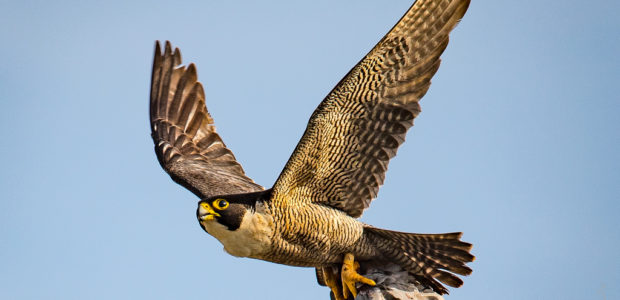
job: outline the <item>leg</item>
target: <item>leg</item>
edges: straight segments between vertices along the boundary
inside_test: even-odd
[[[355,285],[358,282],[364,283],[373,286],[377,284],[372,280],[362,276],[357,273],[359,269],[359,263],[355,262],[353,254],[347,253],[344,257],[342,268],[341,276],[342,282],[342,290],[344,298],[348,298],[349,291],[353,297],[357,297],[357,291]]]
[[[338,275],[338,269],[330,266],[320,268],[323,273],[323,278],[324,282],[331,290],[336,300],[344,300],[346,299],[342,296],[342,292],[340,288],[339,280]]]

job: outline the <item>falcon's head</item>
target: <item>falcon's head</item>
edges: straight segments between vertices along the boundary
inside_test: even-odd
[[[239,228],[246,212],[251,209],[248,205],[233,202],[223,197],[215,197],[203,200],[199,202],[197,210],[197,217],[203,229],[207,230],[206,227],[211,224],[208,222],[216,222],[228,228],[226,229],[233,231]]]
[[[216,196],[203,199],[199,202],[196,214],[201,227],[208,233],[220,241],[224,246],[224,250],[232,255],[242,257],[252,257],[270,250],[274,227],[273,217],[268,212],[268,204],[271,195],[270,190],[252,193]]]
[[[255,212],[257,203],[266,201],[270,195],[269,191],[256,192],[244,194],[224,195],[211,197],[204,199],[199,202],[196,214],[201,227],[210,233],[207,227],[212,227],[216,224],[222,225],[231,231],[235,231],[240,227],[246,214]]]

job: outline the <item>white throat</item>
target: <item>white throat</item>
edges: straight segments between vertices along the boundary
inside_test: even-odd
[[[265,212],[263,205],[259,202],[256,206],[255,212],[247,211],[242,220],[240,227],[234,231],[229,230],[227,227],[217,222],[216,220],[204,221],[205,227],[208,233],[212,235],[222,243],[225,251],[231,255],[241,257],[257,257],[266,252],[271,248],[271,244],[274,228],[273,218]]]

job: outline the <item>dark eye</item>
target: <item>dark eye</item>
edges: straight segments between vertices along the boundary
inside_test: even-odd
[[[221,210],[222,210],[226,209],[229,205],[229,203],[224,199],[216,199],[213,203],[213,205],[216,209]]]

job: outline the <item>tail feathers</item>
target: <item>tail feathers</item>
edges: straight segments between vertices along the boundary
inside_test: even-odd
[[[420,283],[427,285],[440,294],[448,293],[448,291],[441,283],[454,287],[462,287],[463,281],[453,273],[461,275],[469,275],[473,270],[464,264],[475,260],[474,256],[469,253],[473,245],[460,240],[462,233],[426,234],[405,233],[380,229],[366,226],[365,230],[370,238],[385,257],[412,273]]]

